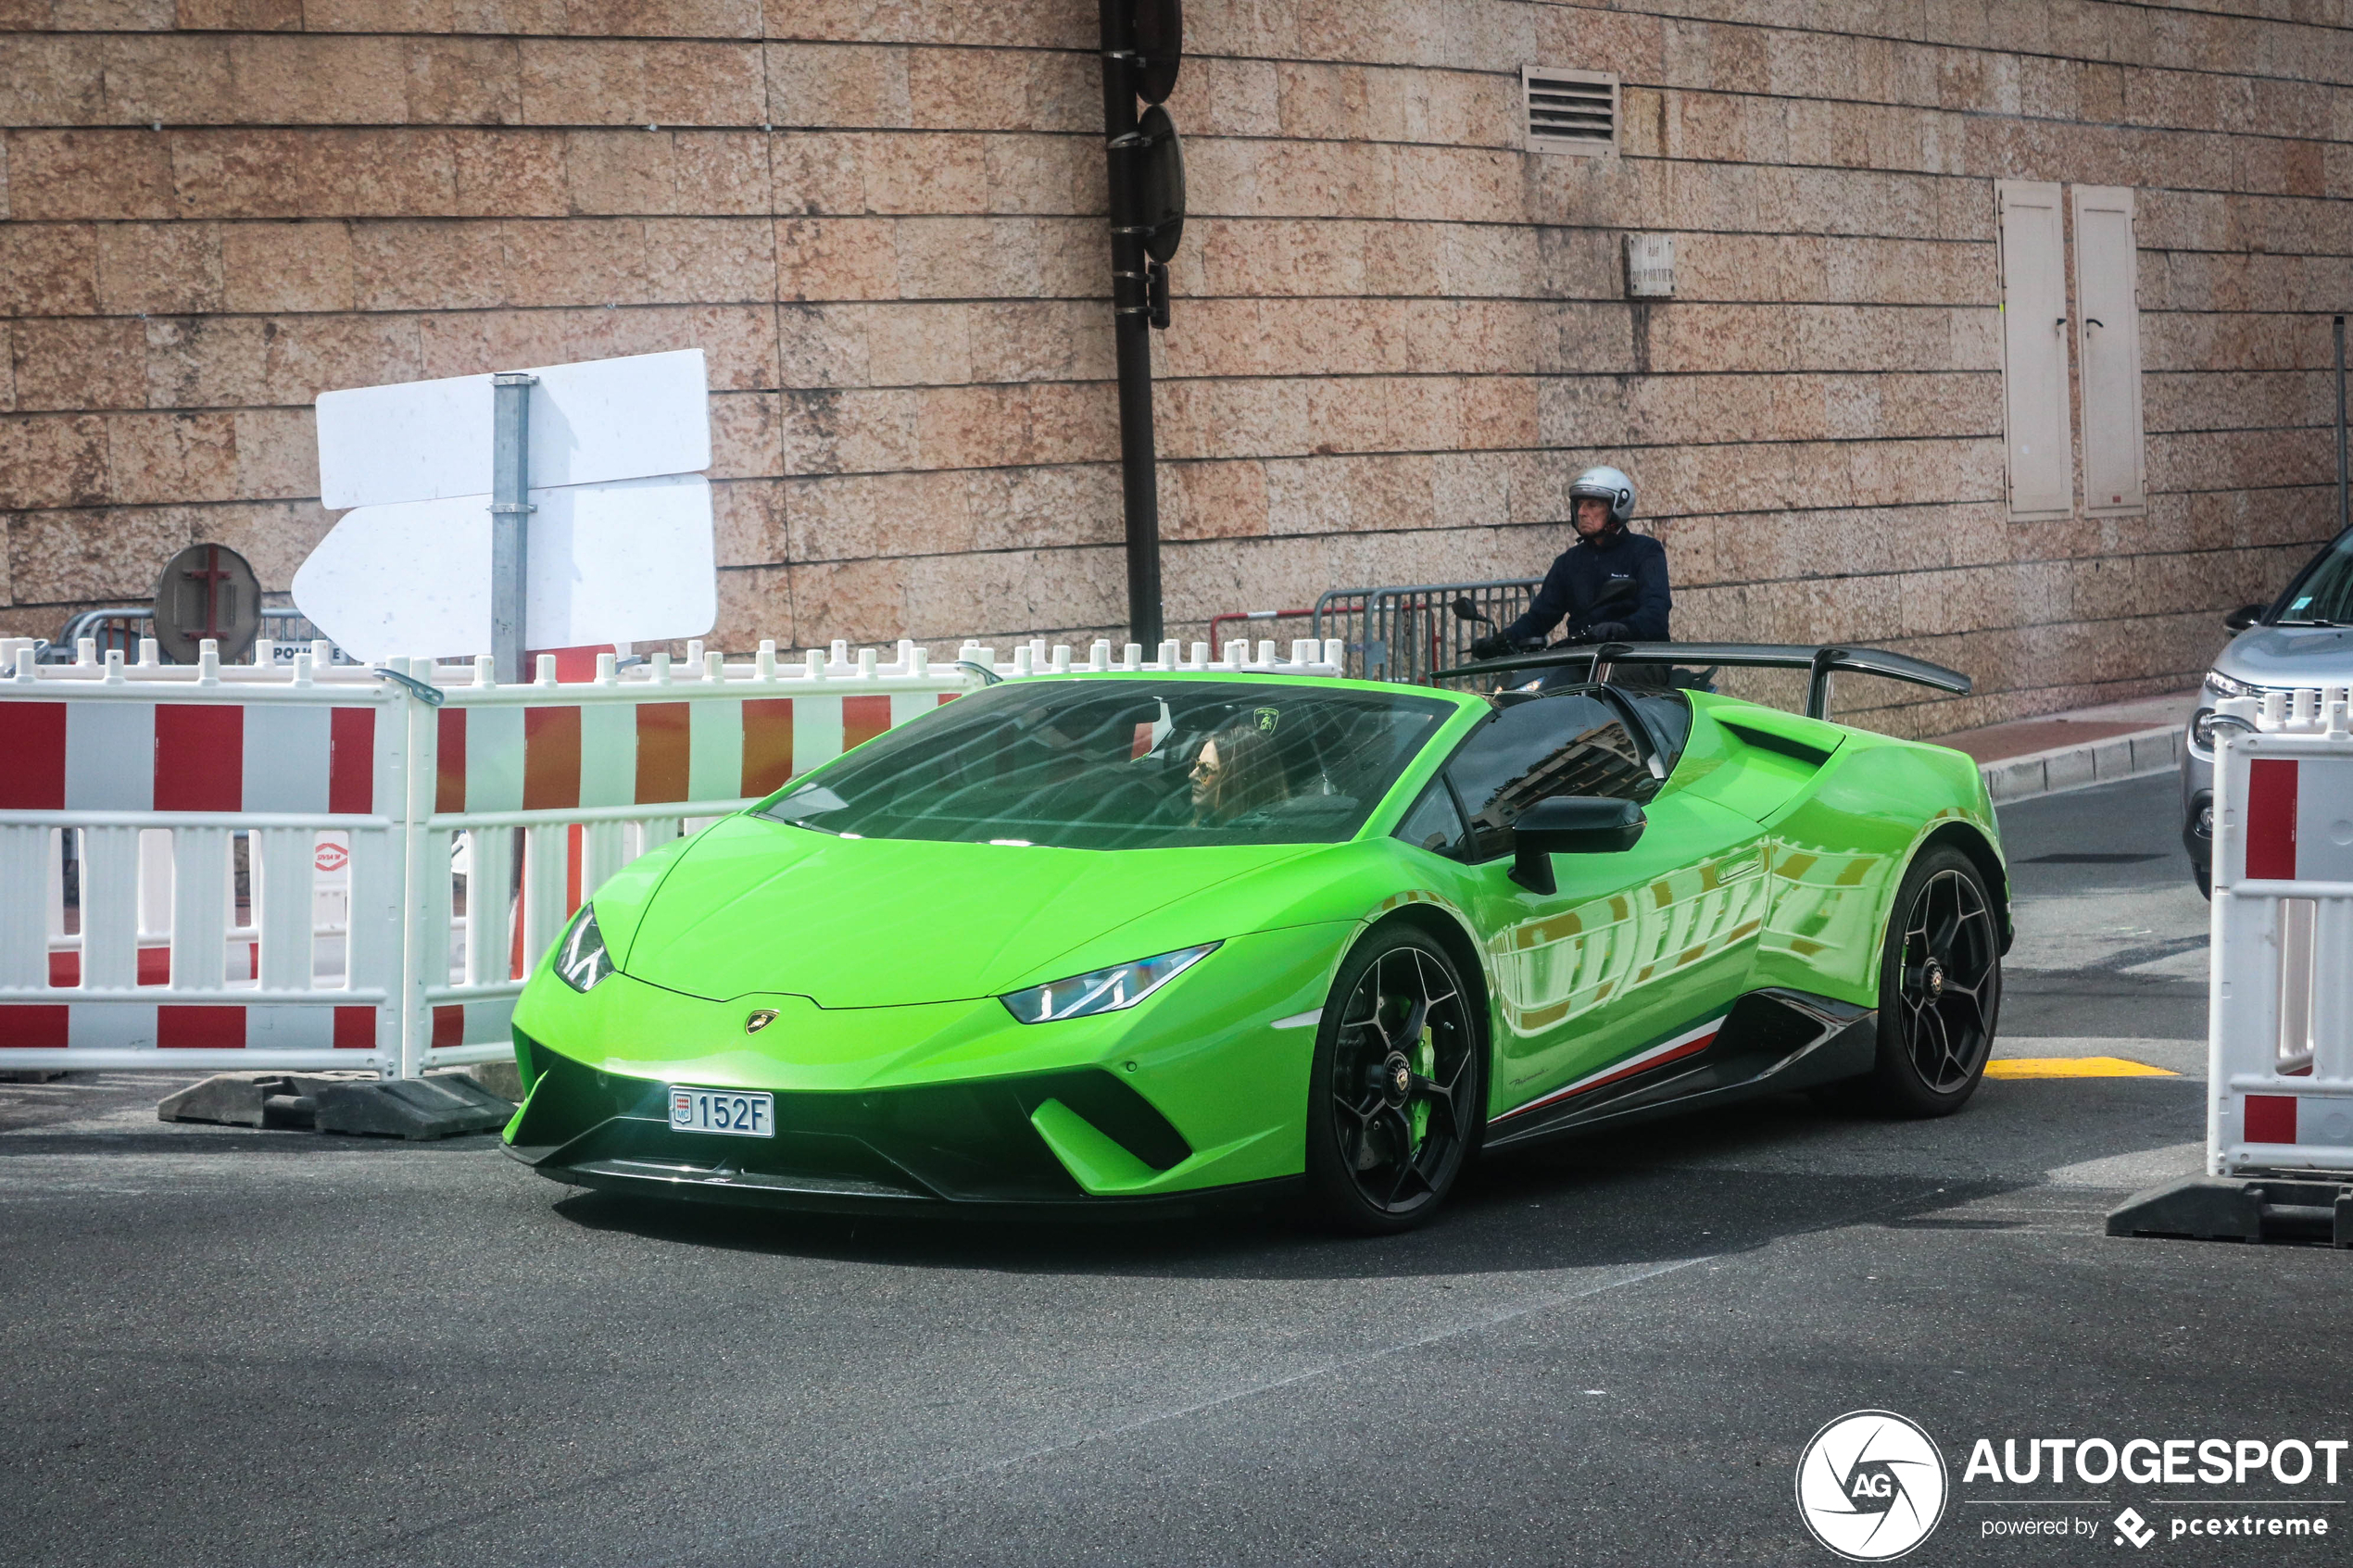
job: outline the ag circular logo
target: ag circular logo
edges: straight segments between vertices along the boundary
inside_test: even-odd
[[[1795,1483],[1799,1511],[1811,1533],[1829,1549],[1853,1562],[1881,1562],[1902,1556],[1928,1537],[1940,1520],[1947,1499],[1948,1479],[1942,1455],[1925,1431],[1910,1420],[1889,1411],[1872,1410],[1852,1412],[1830,1422],[1812,1437],[1801,1456]]]

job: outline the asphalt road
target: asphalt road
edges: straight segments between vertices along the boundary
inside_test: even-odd
[[[2174,843],[2170,778],[2032,802],[2004,814],[2021,905],[2000,1056],[2125,1056],[2180,1076],[1990,1082],[1963,1115],[1933,1124],[1859,1121],[1796,1098],[1487,1165],[1440,1224],[1395,1241],[1340,1241],[1265,1219],[1107,1232],[891,1226],[676,1210],[568,1192],[510,1164],[482,1139],[420,1148],[156,1124],[157,1078],[0,1088],[0,1563],[47,1564],[1466,1563],[1837,1562],[1804,1532],[1792,1491],[1801,1449],[1826,1421],[1870,1406],[1907,1415],[1937,1440],[1952,1477],[1944,1521],[1907,1562],[2137,1559],[2108,1523],[2129,1504],[2158,1531],[2146,1551],[2177,1562],[2344,1562],[2353,1462],[2334,1485],[2015,1485],[1963,1476],[1975,1440],[2346,1437],[2349,1256],[2322,1249],[2106,1239],[2101,1216],[2132,1189],[2198,1168],[2203,1098],[2203,905]],[[2172,1537],[2172,1524],[2212,1513],[2333,1519],[2327,1539]],[[2083,1535],[1994,1534],[2052,1519]]]

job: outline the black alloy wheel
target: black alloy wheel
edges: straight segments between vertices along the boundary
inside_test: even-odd
[[[1957,1111],[1977,1089],[1991,1052],[1999,1011],[2001,933],[1995,907],[1974,863],[1957,849],[1939,845],[1921,855],[1909,869],[1894,902],[1882,961],[1878,1058],[1871,1082],[1871,1098],[1881,1110],[1912,1117],[1942,1116]]]
[[[1392,926],[1376,933],[1344,961],[1319,1025],[1311,1078],[1306,1151],[1311,1185],[1326,1216],[1344,1228],[1365,1234],[1392,1234],[1420,1223],[1437,1210],[1453,1185],[1483,1122],[1484,1034],[1453,961],[1429,936],[1409,926]]]

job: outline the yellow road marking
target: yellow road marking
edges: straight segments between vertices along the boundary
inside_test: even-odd
[[[2026,1079],[2150,1076],[2179,1076],[2170,1070],[2115,1057],[2097,1056],[2080,1058],[2028,1058],[1990,1060],[1985,1068],[1985,1077],[2003,1079]]]

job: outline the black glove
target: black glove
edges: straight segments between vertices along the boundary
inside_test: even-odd
[[[1515,650],[1513,639],[1505,633],[1498,632],[1479,637],[1470,644],[1470,653],[1473,660],[1483,660],[1502,657]]]
[[[1599,622],[1588,628],[1579,641],[1598,643],[1627,641],[1631,640],[1631,630],[1625,622],[1613,621]]]

